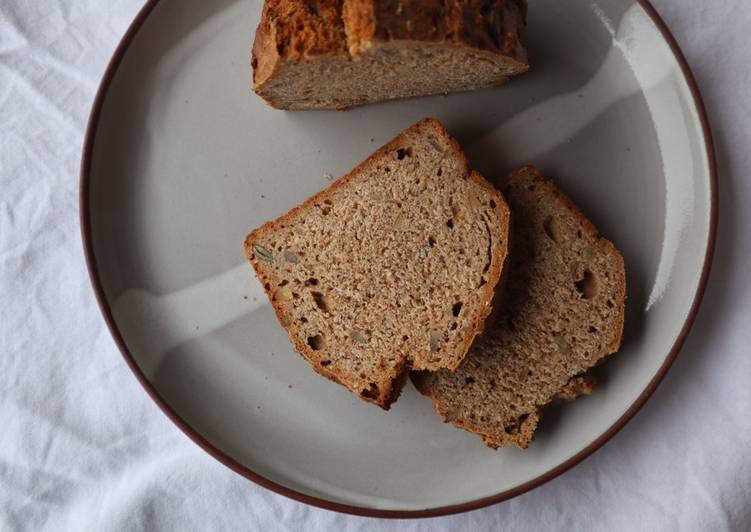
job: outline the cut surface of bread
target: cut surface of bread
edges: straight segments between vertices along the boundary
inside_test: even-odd
[[[474,345],[457,371],[413,372],[412,379],[420,392],[432,399],[434,407],[446,421],[480,435],[486,444],[495,448],[514,445],[525,449],[532,439],[543,407],[553,402],[574,400],[579,395],[591,393],[595,383],[587,371],[619,348],[623,327],[625,296],[625,275],[623,259],[612,243],[599,235],[596,229],[552,183],[544,180],[537,168],[525,167],[506,178],[502,188],[511,210],[511,227],[508,275],[503,301],[494,320],[486,326],[486,332]]]
[[[245,240],[245,251],[295,348],[320,374],[342,384],[365,400],[386,408],[398,397],[409,368],[433,370],[458,367],[486,320],[507,253],[509,212],[501,193],[475,172],[470,171],[461,149],[437,120],[427,119],[412,126],[333,185],[281,217],[253,231]]]
[[[274,107],[293,110],[314,109],[341,109],[373,102],[470,90],[502,84],[511,76],[528,70],[527,54],[519,40],[526,23],[526,0],[401,0],[397,2],[374,0],[267,0],[256,33],[252,55],[254,90]]]

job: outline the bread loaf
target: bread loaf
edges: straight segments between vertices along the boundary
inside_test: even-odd
[[[273,106],[282,109],[341,109],[378,101],[470,90],[502,84],[510,77],[528,70],[527,54],[519,40],[526,20],[526,0],[267,0],[256,33],[252,54],[253,89]]]

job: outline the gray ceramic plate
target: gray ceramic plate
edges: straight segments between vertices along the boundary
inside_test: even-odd
[[[128,363],[156,402],[197,443],[238,473],[293,498],[336,510],[379,516],[425,516],[467,510],[511,497],[551,479],[595,450],[616,432],[647,399],[672,362],[692,322],[706,279],[714,239],[716,182],[711,141],[698,92],[680,52],[648,3],[631,0],[531,1],[527,38],[533,70],[504,87],[485,91],[371,106],[346,112],[286,113],[270,109],[250,91],[249,48],[261,8],[258,0],[165,0],[148,2],[113,59],[94,107],[84,155],[82,179],[82,223],[91,276],[108,324]],[[409,124],[429,115],[441,119],[466,149],[474,166],[492,179],[525,162],[541,166],[623,252],[628,270],[627,323],[622,351],[603,368],[604,378],[594,397],[580,400],[547,416],[530,451],[490,450],[475,436],[444,424],[410,385],[388,414],[359,400],[340,387],[319,377],[293,352],[242,255],[241,244],[248,231],[329,185],[324,174],[340,176]]]

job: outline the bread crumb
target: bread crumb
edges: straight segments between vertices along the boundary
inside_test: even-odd
[[[330,181],[333,180],[333,176],[331,174],[327,173],[325,173],[324,176],[325,179]]]

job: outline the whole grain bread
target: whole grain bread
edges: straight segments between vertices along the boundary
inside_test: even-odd
[[[470,171],[464,154],[438,121],[427,118],[406,130],[339,181],[281,217],[249,233],[244,249],[295,348],[319,373],[342,384],[362,398],[387,409],[398,396],[410,368],[432,370],[457,368],[486,320],[507,253],[509,212],[501,193],[475,172]]]
[[[282,109],[341,109],[378,101],[470,90],[502,84],[511,76],[528,70],[527,54],[519,39],[526,23],[526,0],[408,0],[393,1],[373,0],[266,0],[253,46],[252,57],[254,90],[273,106]]]
[[[599,235],[597,230],[565,196],[534,167],[526,167],[508,176],[501,187],[511,209],[512,223],[507,284],[497,317],[487,327],[486,334],[475,343],[457,371],[415,372],[411,377],[420,392],[432,399],[433,405],[446,421],[480,435],[486,444],[495,448],[512,445],[525,449],[532,439],[543,407],[553,402],[572,400],[582,394],[591,393],[595,383],[587,371],[619,348],[623,327],[625,296],[625,275],[623,259],[612,243]]]

